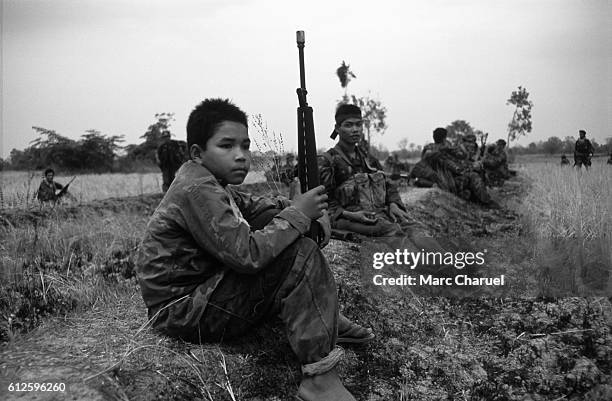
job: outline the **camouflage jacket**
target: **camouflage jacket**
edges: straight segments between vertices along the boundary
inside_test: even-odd
[[[459,146],[454,146],[447,141],[444,142],[439,144],[435,143],[430,143],[424,146],[422,153],[421,159],[431,167],[436,170],[445,170],[451,173],[455,176],[462,175],[473,167],[466,150]]]
[[[210,171],[193,161],[188,161],[180,168],[172,185],[153,214],[148,224],[137,254],[136,270],[144,301],[148,308],[157,308],[183,296],[192,294],[202,298],[194,301],[206,305],[211,294],[228,270],[232,270],[245,274],[257,274],[286,248],[309,229],[311,220],[291,205],[286,198],[270,199],[253,196],[219,184]],[[283,209],[264,229],[252,232],[246,220],[269,208]]]
[[[318,157],[319,165],[319,171],[321,184],[325,186],[328,194],[329,214],[332,220],[339,218],[345,208],[352,211],[361,210],[358,205],[347,206],[339,199],[338,191],[348,180],[353,179],[358,176],[359,180],[365,179],[367,175],[374,181],[379,181],[384,191],[383,196],[379,203],[386,208],[393,203],[397,204],[403,211],[405,208],[396,186],[384,175],[382,166],[378,160],[368,155],[358,147],[354,158],[351,158],[342,151],[338,144],[337,145]]]
[[[507,158],[506,153],[502,150],[497,149],[499,148],[492,148],[492,150],[487,151],[482,161],[484,167],[488,170],[500,170],[507,169]]]
[[[56,190],[60,190],[64,187],[62,185],[53,181],[49,184],[46,179],[43,179],[39,187],[37,194],[37,199],[42,202],[46,202],[53,201],[57,200]]]

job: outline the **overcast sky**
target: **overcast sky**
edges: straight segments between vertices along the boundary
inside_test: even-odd
[[[553,136],[577,136],[578,129],[584,129],[600,143],[612,135],[612,0],[495,0],[361,1],[215,0],[209,1],[167,0],[2,0],[2,158],[13,148],[24,149],[36,136],[31,126],[41,126],[75,139],[91,128],[110,135],[125,135],[126,143],[137,143],[158,112],[175,112],[172,134],[184,140],[186,119],[196,103],[207,97],[229,97],[250,115],[261,114],[271,131],[283,136],[285,150],[296,150],[296,88],[299,84],[298,57],[294,31],[305,30],[308,101],[313,108],[318,147],[330,147],[334,109],[343,92],[334,71],[345,59],[358,77],[349,84],[348,93],[377,98],[388,108],[388,132],[372,140],[394,150],[402,138],[419,145],[430,141],[432,129],[462,118],[495,138],[504,137],[514,109],[505,102],[519,85],[526,87],[533,102],[533,131],[522,144]]]

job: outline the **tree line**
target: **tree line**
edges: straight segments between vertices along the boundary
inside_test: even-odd
[[[95,129],[88,130],[77,140],[70,139],[58,133],[54,130],[36,126],[31,128],[39,135],[25,150],[13,149],[6,160],[0,159],[0,168],[6,170],[38,170],[45,169],[50,167],[62,172],[95,173],[148,171],[156,170],[156,163],[155,154],[157,147],[162,140],[162,133],[169,130],[174,113],[159,113],[155,115],[156,121],[148,127],[146,131],[140,138],[145,140],[139,144],[121,145],[124,141],[124,135],[106,135]]]

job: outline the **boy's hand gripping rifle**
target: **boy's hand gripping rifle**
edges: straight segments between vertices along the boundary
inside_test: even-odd
[[[297,46],[299,52],[300,86],[296,91],[298,96],[299,106],[297,110],[298,154],[298,176],[300,183],[300,188],[302,193],[319,186],[319,174],[317,162],[316,145],[313,118],[313,111],[312,107],[308,106],[306,98],[307,93],[305,81],[304,53],[305,37],[304,31],[296,31]],[[318,243],[320,238],[319,231],[319,226],[313,221],[310,228],[310,233],[309,237]]]

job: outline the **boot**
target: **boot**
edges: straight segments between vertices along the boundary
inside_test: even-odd
[[[338,375],[335,367],[343,355],[343,349],[336,347],[324,358],[317,362],[302,366],[303,379],[300,384],[296,398],[300,401],[357,401],[343,385]]]

